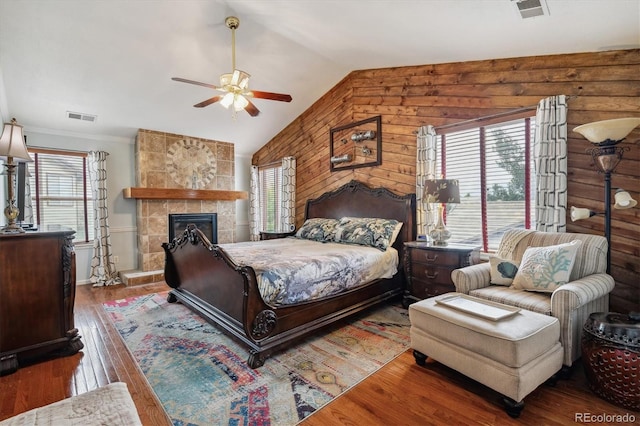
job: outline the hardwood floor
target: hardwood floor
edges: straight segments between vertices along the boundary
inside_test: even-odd
[[[576,416],[595,415],[633,415],[638,423],[640,414],[613,405],[599,398],[589,391],[581,366],[576,367],[572,379],[559,381],[555,387],[543,385],[525,399],[525,408],[519,419],[513,420],[504,413],[499,394],[436,362],[429,361],[426,367],[416,366],[410,349],[383,368],[302,422],[302,426],[353,425],[452,425],[458,424],[505,425],[515,424],[562,425],[582,423]],[[164,283],[130,287],[119,286],[95,288],[87,285],[78,286],[75,310],[75,322],[85,347],[80,353],[69,357],[53,359],[22,367],[15,373],[0,378],[0,421],[16,414],[103,386],[112,382],[121,381],[127,384],[144,425],[159,426],[172,424],[101,307],[101,302],[169,289]]]

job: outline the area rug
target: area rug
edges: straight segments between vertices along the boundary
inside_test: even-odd
[[[243,347],[179,303],[168,304],[165,292],[104,303],[104,307],[170,417],[175,425],[294,425],[314,412],[368,376],[406,350],[410,345],[408,313],[400,306],[387,305],[354,317],[347,323],[320,333],[287,350],[274,354],[257,370],[247,366],[248,351]]]

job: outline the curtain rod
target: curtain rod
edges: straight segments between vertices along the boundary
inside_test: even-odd
[[[265,167],[277,165],[281,165],[282,164],[282,160],[278,160],[269,163],[261,164],[256,165],[256,167]]]
[[[434,126],[435,131],[440,130],[472,123],[484,121],[511,115],[530,110],[537,109],[538,105],[527,106],[503,112],[471,119],[449,124],[444,125],[440,126]],[[571,95],[565,97],[567,102],[577,97],[578,96],[573,95]]]
[[[448,124],[440,126],[433,126],[436,131],[453,127],[489,120],[506,116],[513,115],[518,113],[536,109],[538,105],[532,105],[534,106],[529,106],[511,110],[503,112],[471,119]]]

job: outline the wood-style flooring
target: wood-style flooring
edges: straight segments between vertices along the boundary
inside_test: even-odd
[[[352,425],[507,425],[514,424],[559,425],[580,424],[587,415],[623,415],[629,413],[639,422],[640,414],[613,405],[595,396],[588,388],[581,366],[576,367],[572,379],[559,381],[555,387],[542,385],[525,399],[525,409],[518,420],[510,419],[503,410],[499,394],[436,362],[428,362],[426,367],[417,366],[409,350],[301,423],[305,426]],[[0,378],[0,421],[17,414],[118,381],[126,382],[144,425],[160,426],[172,424],[100,305],[105,301],[168,290],[164,283],[130,287],[118,286],[94,288],[88,285],[78,286],[75,309],[75,322],[85,347],[77,355],[49,360],[22,367],[15,373]]]

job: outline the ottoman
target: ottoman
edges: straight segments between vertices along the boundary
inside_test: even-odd
[[[563,350],[559,341],[560,327],[557,318],[457,293],[448,293],[411,304],[409,308],[411,346],[414,350],[414,356],[418,365],[424,365],[428,356],[502,394],[504,398],[506,412],[512,417],[517,418],[524,407],[524,398],[541,384],[553,377],[562,368]]]

